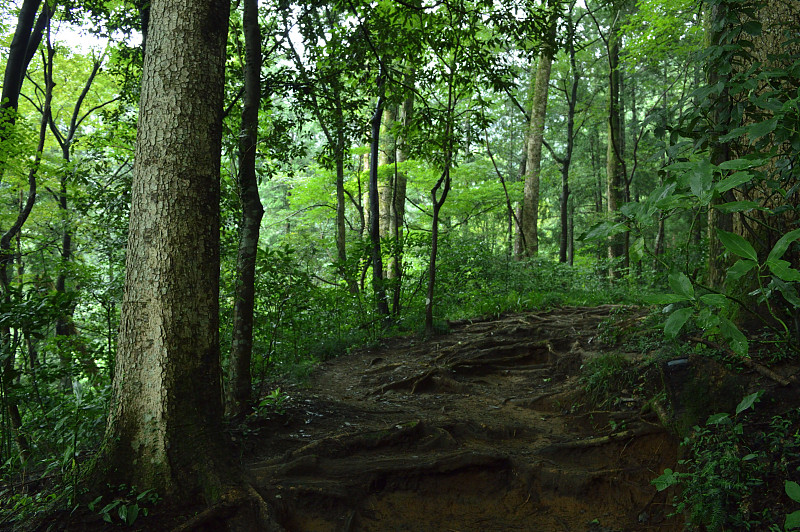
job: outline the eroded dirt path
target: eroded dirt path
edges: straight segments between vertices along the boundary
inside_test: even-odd
[[[682,530],[681,522],[667,520],[666,494],[656,492],[649,482],[666,467],[675,467],[676,441],[661,429],[656,418],[640,414],[644,400],[631,394],[606,411],[592,411],[585,404],[577,374],[585,360],[598,354],[598,325],[609,317],[612,307],[558,309],[550,312],[520,314],[492,320],[456,323],[451,334],[423,342],[417,338],[390,339],[384,346],[331,360],[315,371],[307,387],[283,388],[290,396],[283,413],[275,414],[247,438],[248,456],[256,448],[261,457],[248,464],[260,493],[274,507],[281,526],[294,531],[481,531]]]

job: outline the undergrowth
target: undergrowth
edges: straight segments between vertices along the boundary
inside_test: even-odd
[[[800,408],[795,408],[765,419],[749,409],[758,398],[758,394],[753,394],[742,400],[734,417],[725,413],[712,415],[705,424],[696,426],[682,443],[687,457],[679,461],[679,471],[667,470],[653,481],[659,491],[678,484],[680,489],[673,502],[676,514],[685,515],[687,530],[761,530],[782,531],[786,516],[796,509],[796,503],[786,494],[774,488],[790,481],[796,481],[800,475]]]

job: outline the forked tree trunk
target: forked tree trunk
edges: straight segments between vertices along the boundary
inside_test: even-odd
[[[111,406],[103,446],[95,464],[95,481],[136,486],[139,490],[154,489],[162,496],[179,501],[216,498],[221,486],[222,403],[219,338],[219,185],[225,52],[230,2],[226,0],[154,0],[151,5],[147,52],[144,65],[133,179],[125,285]]]
[[[261,32],[258,17],[258,0],[243,0],[243,24],[245,39],[244,96],[239,144],[239,171],[237,182],[239,199],[242,210],[236,272],[236,289],[233,312],[232,342],[226,398],[226,413],[233,418],[245,414],[251,402],[251,362],[252,356],[255,298],[255,273],[261,221],[264,211],[259,194],[256,172],[256,156],[258,136],[258,115],[260,103],[260,74],[262,62],[261,47]]]

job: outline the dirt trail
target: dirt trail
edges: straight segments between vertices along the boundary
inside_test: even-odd
[[[424,341],[414,338],[388,339],[385,346],[330,360],[313,373],[309,387],[283,388],[290,396],[283,413],[274,414],[246,438],[246,456],[257,450],[261,457],[249,463],[261,495],[274,506],[280,525],[291,531],[563,531],[682,530],[682,523],[665,517],[670,510],[664,493],[657,493],[649,482],[666,467],[675,467],[676,441],[661,429],[656,418],[640,415],[644,399],[625,396],[612,411],[587,411],[577,376],[583,362],[598,354],[598,325],[609,317],[612,307],[572,308],[453,324],[451,334]]]

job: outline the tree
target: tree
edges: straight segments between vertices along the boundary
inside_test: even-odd
[[[243,4],[243,21],[245,41],[245,74],[244,101],[239,142],[239,170],[237,178],[238,194],[242,210],[236,271],[237,275],[235,291],[232,339],[226,407],[227,413],[232,416],[239,416],[245,412],[251,397],[251,366],[255,296],[255,271],[259,240],[260,224],[264,210],[260,200],[256,170],[256,152],[258,137],[258,113],[261,99],[260,80],[262,59],[261,46],[261,34],[258,16],[258,0],[245,0]]]
[[[554,5],[550,5],[551,12],[541,49],[535,76],[533,100],[528,138],[526,142],[526,170],[521,224],[522,228],[522,240],[524,255],[531,256],[538,254],[538,225],[541,161],[552,60],[556,50],[554,43],[558,12]]]
[[[380,237],[380,208],[378,178],[380,135],[381,122],[385,103],[385,74],[381,72],[377,78],[378,92],[374,115],[371,120],[371,132],[369,178],[369,234],[371,243],[372,273],[372,287],[376,298],[377,310],[382,316],[388,316],[390,312],[385,288]],[[381,66],[382,71],[385,67]]]
[[[615,218],[625,199],[623,183],[627,178],[624,164],[623,123],[624,118],[620,108],[620,94],[622,73],[619,62],[621,34],[618,23],[623,10],[620,6],[612,3],[613,9],[612,15],[613,19],[608,35],[604,40],[606,45],[609,69],[609,90],[606,167],[607,181],[607,188],[606,193],[608,213]],[[608,258],[612,260],[624,258],[627,252],[620,234],[609,237],[608,250]],[[609,268],[610,275],[614,278],[616,268],[613,262]]]
[[[219,297],[219,183],[224,66],[229,4],[228,0],[156,0],[151,3],[133,178],[126,278],[111,407],[103,447],[96,462],[95,476],[101,481],[157,490],[161,495],[178,500],[213,498],[221,486],[218,448],[221,444],[222,399],[220,382],[218,313]]]

